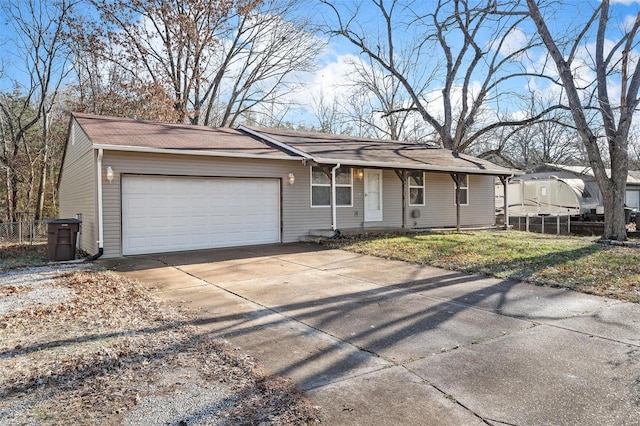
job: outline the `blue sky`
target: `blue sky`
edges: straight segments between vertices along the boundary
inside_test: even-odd
[[[341,86],[353,70],[349,62],[358,59],[358,51],[351,45],[337,36],[328,40],[328,46],[324,54],[320,57],[318,70],[315,74],[302,77],[308,86],[298,100],[303,102],[311,96],[318,96],[322,93],[338,94],[344,91]],[[4,63],[5,77],[0,80],[0,90],[10,90],[13,84],[7,76],[22,82],[26,77],[19,67],[22,58],[16,55],[17,50],[13,45],[14,34],[4,18],[0,22],[0,57]],[[556,13],[554,21],[550,21],[550,26],[556,30],[562,30],[573,23],[582,21],[591,14],[592,8],[598,1],[561,1],[562,9]],[[613,6],[612,14],[615,21],[621,23],[640,10],[640,0],[617,0]],[[326,5],[316,4],[311,7],[306,7],[310,2],[306,2],[305,7],[301,9],[301,14],[309,13],[310,17],[316,20],[326,20],[331,21],[332,17],[330,10]],[[375,8],[363,6],[362,11],[357,20],[370,28],[377,28],[380,24]],[[341,10],[359,3],[367,6],[368,0],[338,0],[333,3]],[[414,6],[420,7],[428,11],[434,2],[427,0],[418,0],[413,2]],[[4,7],[15,7],[16,2],[9,0],[0,0],[0,4]],[[526,26],[522,28],[524,34],[532,30]],[[325,38],[324,34],[319,34],[318,37]]]
[[[334,37],[330,41],[326,54],[322,59],[322,67],[317,74],[315,79],[316,91],[321,90],[331,94],[340,93],[335,87],[347,78],[351,70],[344,60],[351,55],[358,55],[357,50],[346,41],[338,37]],[[600,2],[584,0],[578,1],[571,1],[553,2],[556,7],[560,5],[555,14],[549,18],[548,25],[555,34],[564,34],[567,28],[571,28],[584,22],[592,15],[593,9]],[[635,17],[640,9],[640,0],[613,1],[611,13],[612,29]],[[375,14],[375,8],[362,8],[353,24],[363,24],[368,29],[374,29],[382,25],[380,17]],[[512,44],[516,46],[535,30],[532,22],[527,22],[520,26],[520,32],[509,38]],[[538,60],[541,64],[545,51],[538,49],[531,58],[530,71],[540,70]],[[350,0],[340,0],[333,3],[338,7],[346,7],[350,10],[355,10],[355,4],[366,4],[368,1]],[[430,1],[415,1],[412,6],[425,12],[431,10],[434,2]],[[323,19],[332,22],[332,13],[317,13],[322,10],[330,12],[330,8],[326,6],[316,6],[315,11],[319,17],[324,14]],[[514,84],[513,89],[525,92],[528,88],[528,83],[523,80]],[[544,90],[549,87],[548,82],[538,79],[534,87],[538,90]],[[396,33],[400,44],[406,34],[401,31],[408,31],[403,29]],[[583,57],[588,57],[588,45],[584,50]],[[430,64],[415,64],[419,67],[429,67]],[[612,30],[612,37],[618,35]],[[367,40],[371,40],[371,35],[367,35]],[[440,89],[434,86],[434,91]],[[555,72],[553,68],[549,71]]]

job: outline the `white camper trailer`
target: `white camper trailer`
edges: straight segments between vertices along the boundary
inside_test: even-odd
[[[562,179],[552,176],[548,178],[525,180],[517,179],[510,182],[507,187],[507,196],[509,215],[514,217],[523,216],[578,216],[583,219],[597,219],[603,215],[604,211],[601,201],[592,196],[582,179]],[[504,207],[504,194],[502,184],[496,184],[496,209],[501,211]]]

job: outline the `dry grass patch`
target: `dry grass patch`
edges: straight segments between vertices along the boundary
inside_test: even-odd
[[[640,303],[640,249],[636,247],[618,247],[594,243],[594,237],[572,237],[536,234],[517,231],[475,231],[455,233],[429,233],[400,236],[388,236],[366,239],[344,240],[338,243],[344,249],[377,256],[467,272],[484,274],[506,279],[512,279],[559,287],[565,287],[588,293]]]
[[[15,244],[13,245],[0,245],[0,271],[6,270],[12,268],[23,266],[35,265],[42,264],[47,262],[47,244],[36,244],[32,245],[20,244]]]

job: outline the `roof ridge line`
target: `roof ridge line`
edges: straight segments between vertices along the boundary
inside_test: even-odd
[[[278,140],[271,137],[267,136],[256,130],[251,129],[243,125],[238,127],[238,130],[245,132],[262,139],[277,146],[281,148],[289,151],[292,153],[299,155],[308,160],[315,161],[313,156],[305,152],[290,146]]]

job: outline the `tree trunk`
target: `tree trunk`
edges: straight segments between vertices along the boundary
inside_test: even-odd
[[[47,168],[49,147],[48,140],[48,117],[45,110],[43,112],[43,153],[40,171],[39,182],[36,202],[37,202],[35,214],[35,220],[42,220],[43,216],[47,177]]]
[[[628,154],[626,149],[615,149],[611,151],[612,156],[611,161],[611,176],[603,182],[597,182],[602,189],[605,215],[605,226],[603,238],[622,241],[627,240],[625,214],[624,208],[625,204],[626,186],[628,171]]]
[[[10,222],[12,221],[13,215],[11,199],[11,175],[10,170],[7,166],[6,170],[4,194],[7,208],[5,215],[5,219]]]
[[[9,210],[10,217],[10,221],[14,222],[18,220],[17,215],[18,217],[18,179],[14,173],[10,178],[11,183],[9,189],[9,198],[10,202],[8,206]]]
[[[626,225],[624,207],[624,191],[617,191],[613,190],[603,194],[605,217],[605,225],[603,239],[607,239],[623,241],[626,240]]]

